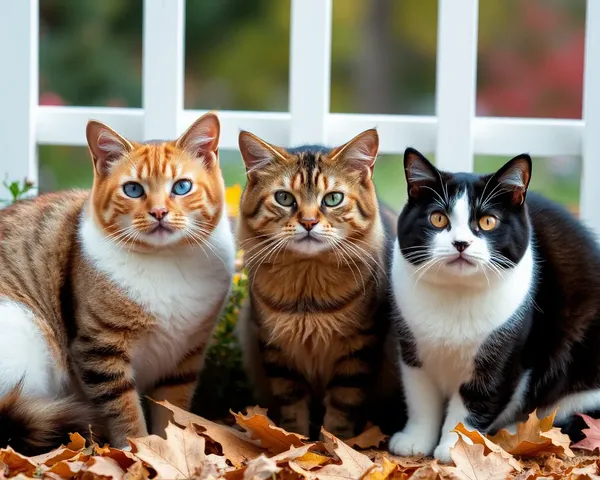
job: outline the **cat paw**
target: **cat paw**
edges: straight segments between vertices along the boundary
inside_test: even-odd
[[[389,449],[390,453],[400,456],[411,456],[419,454],[430,455],[435,445],[435,440],[426,435],[404,431],[398,432],[392,436],[389,442]]]
[[[452,461],[450,454],[450,450],[453,446],[453,445],[445,443],[444,444],[440,443],[435,449],[433,454],[434,458],[438,459],[442,463],[451,463]]]

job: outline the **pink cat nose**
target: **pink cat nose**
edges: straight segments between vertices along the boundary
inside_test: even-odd
[[[301,218],[299,221],[307,231],[310,231],[319,221],[318,219],[314,218]]]
[[[155,207],[157,208],[152,208],[149,213],[150,215],[160,221],[161,220],[168,214],[168,210],[164,207]]]

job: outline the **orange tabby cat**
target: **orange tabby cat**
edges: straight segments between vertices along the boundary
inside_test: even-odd
[[[367,130],[343,146],[332,149],[310,146],[287,149],[276,147],[247,132],[242,132],[238,141],[247,170],[248,183],[242,197],[239,239],[245,252],[245,263],[249,273],[250,300],[240,320],[240,335],[244,350],[246,364],[263,402],[282,428],[315,437],[320,425],[337,436],[348,437],[354,435],[368,419],[378,421],[377,410],[384,410],[382,384],[389,388],[392,397],[399,390],[393,366],[385,357],[385,341],[388,330],[386,252],[391,236],[385,231],[372,178],[379,142],[376,130]],[[393,425],[391,414],[382,427]]]
[[[137,143],[125,139],[107,126],[93,120],[87,124],[87,138],[94,165],[94,183],[91,192],[77,191],[50,194],[16,204],[0,212],[0,370],[0,442],[26,452],[39,451],[63,440],[60,435],[79,426],[86,431],[89,420],[105,429],[113,447],[126,447],[126,438],[148,434],[140,397],[144,393],[188,409],[203,360],[205,349],[230,288],[235,251],[224,203],[224,186],[218,162],[219,120],[213,112],[198,119],[177,141]],[[168,422],[165,409],[151,405],[151,431],[160,434]]]

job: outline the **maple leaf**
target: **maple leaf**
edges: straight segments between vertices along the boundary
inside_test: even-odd
[[[459,479],[476,480],[504,480],[514,469],[502,456],[500,453],[492,451],[487,455],[484,454],[485,448],[483,444],[470,444],[465,441],[466,436],[462,433],[458,433],[459,437],[455,446],[450,449],[450,455],[456,466],[456,467],[439,466],[441,472],[453,474]]]
[[[570,441],[568,435],[564,434],[558,428],[553,427],[553,423],[556,411],[544,418],[538,419],[535,411],[530,414],[526,422],[518,424],[516,433],[514,435],[504,428],[492,436],[487,436],[488,439],[500,446],[509,453],[525,457],[533,457],[541,454],[552,453],[566,457],[573,457],[574,454],[569,447]]]
[[[21,473],[29,477],[32,477],[36,471],[37,465],[29,458],[17,452],[10,447],[0,450],[0,462],[5,465],[5,472],[7,469],[10,476],[15,476]]]
[[[294,433],[288,432],[277,426],[265,415],[267,410],[256,407],[254,409],[248,408],[248,415],[238,414],[230,411],[236,420],[236,423],[246,430],[252,439],[258,440],[263,448],[267,449],[270,453],[277,454],[288,450],[290,446],[294,446],[298,447],[304,444],[303,440],[307,440],[307,437]]]
[[[361,479],[368,480],[385,480],[391,477],[397,472],[400,472],[400,466],[390,461],[385,457],[379,457],[375,462],[375,467],[364,475]]]
[[[205,440],[197,434],[195,428],[190,425],[183,430],[170,422],[165,430],[166,440],[156,435],[150,435],[146,437],[131,439],[129,441],[133,448],[132,452],[157,472],[158,477],[175,480],[189,478],[201,472],[207,460],[204,452]],[[116,461],[109,459],[117,465]]]
[[[345,443],[354,448],[359,448],[363,449],[372,448],[379,448],[380,444],[385,441],[389,437],[382,433],[378,426],[373,426],[363,431],[359,435],[344,441]]]
[[[376,464],[370,460],[367,456],[353,449],[345,443],[337,438],[333,435],[322,428],[321,432],[325,440],[324,444],[328,451],[335,454],[340,460],[342,464],[329,464],[325,466],[318,471],[318,480],[351,479],[360,479],[376,467]]]
[[[484,455],[488,455],[491,451],[497,453],[517,471],[522,471],[521,463],[501,447],[493,442],[476,430],[470,431],[460,422],[453,431],[460,433],[471,440],[475,444],[479,444],[484,446]]]
[[[44,471],[44,475],[51,473],[55,474],[62,478],[71,478],[75,476],[84,466],[85,462],[81,461],[63,460],[56,463],[45,472]]]
[[[200,433],[221,446],[224,456],[237,468],[243,466],[246,461],[256,457],[262,453],[262,449],[245,434],[227,426],[220,425],[188,412],[173,405],[166,401],[155,402],[172,411],[175,423],[182,426],[186,426],[191,423],[200,428]]]
[[[573,448],[578,448],[590,451],[592,452],[598,448],[600,448],[600,420],[594,419],[587,415],[583,414],[579,414],[583,419],[589,428],[581,430],[585,434],[585,438],[575,444],[572,445]]]
[[[272,477],[282,470],[277,466],[276,462],[262,454],[257,457],[249,461],[243,475],[243,480],[265,480]]]

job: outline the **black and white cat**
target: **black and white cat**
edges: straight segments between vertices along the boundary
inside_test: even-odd
[[[527,190],[531,174],[531,158],[527,155],[516,156],[493,175],[440,172],[416,150],[407,148],[404,159],[409,198],[400,216],[392,269],[392,290],[396,302],[401,354],[400,364],[408,411],[408,421],[404,429],[390,439],[389,450],[397,455],[430,454],[443,461],[450,460],[450,449],[458,438],[451,431],[458,422],[485,432],[512,425],[537,407],[539,415],[549,413],[559,406],[555,422],[574,438],[580,433],[581,420],[573,414],[581,411],[597,417],[600,413],[600,252],[593,237],[566,209]]]

